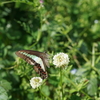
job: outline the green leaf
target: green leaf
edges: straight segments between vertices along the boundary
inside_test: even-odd
[[[88,94],[92,96],[96,94],[97,92],[97,78],[95,77],[93,78],[91,78],[89,83],[87,87]]]
[[[11,89],[11,85],[8,81],[4,80],[1,80],[0,82],[0,86],[1,86],[6,90],[10,90]],[[0,98],[0,100],[1,100],[1,99]]]
[[[4,88],[0,86],[0,100],[8,100],[8,96],[6,90]]]
[[[76,73],[76,76],[83,76],[81,77],[86,76],[87,76],[88,72],[89,72],[89,68],[83,67],[85,68],[79,68]]]
[[[43,93],[47,96],[51,95],[50,94],[50,92],[48,86],[43,86],[41,90],[42,92]]]
[[[81,100],[81,97],[77,96],[78,95],[73,94],[69,100]]]

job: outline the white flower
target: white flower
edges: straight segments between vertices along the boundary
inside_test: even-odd
[[[42,84],[42,78],[38,77],[34,77],[30,80],[30,84],[32,87],[34,89],[38,87]]]
[[[77,72],[77,68],[76,70],[75,68],[71,70],[71,74],[75,74]]]
[[[96,19],[95,21],[94,19],[94,23],[98,24],[96,23],[100,22]]]
[[[69,58],[67,54],[63,53],[59,53],[53,57],[53,64],[57,66],[55,67],[63,67],[67,65],[68,65],[69,61]]]

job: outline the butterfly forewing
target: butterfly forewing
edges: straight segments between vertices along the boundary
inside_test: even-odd
[[[49,67],[48,59],[49,61],[49,55],[46,53],[36,51],[30,50],[21,50],[18,52],[28,53],[26,54],[34,55],[41,58],[43,61],[45,68],[46,66]]]
[[[26,55],[25,55],[19,51],[15,53],[17,54],[16,55],[21,58],[25,60],[25,61],[31,65],[35,65],[36,62],[31,58]]]

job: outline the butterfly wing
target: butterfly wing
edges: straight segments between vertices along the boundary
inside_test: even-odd
[[[17,51],[16,54],[17,56],[23,59],[28,63],[31,65],[35,65],[36,62],[31,58],[21,53],[19,52],[21,51]]]
[[[44,66],[45,68],[46,66],[49,67],[49,55],[46,53],[41,52],[37,51],[29,50],[21,50],[17,52],[23,52],[24,54],[24,52],[31,55],[34,55],[41,58],[43,60]]]
[[[49,68],[48,58],[48,54],[36,51],[28,50],[19,50],[21,51],[17,51],[16,54],[18,56],[23,59],[31,65],[35,65],[34,68],[37,73],[44,79],[48,77],[46,76],[48,76],[46,71],[45,68],[47,65]],[[35,58],[37,57],[39,60],[39,61],[32,58],[35,54],[36,57]],[[42,65],[40,62],[40,61],[44,63]],[[32,57],[32,55],[33,55],[33,56]],[[42,59],[42,60],[41,61],[41,59]],[[38,62],[37,63],[37,61],[38,61]]]
[[[48,76],[47,72],[45,71],[41,68],[40,64],[37,63],[34,67],[35,71],[40,75],[42,79],[46,79]]]

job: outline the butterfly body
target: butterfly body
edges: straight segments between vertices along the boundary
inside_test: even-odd
[[[48,59],[49,61],[48,56],[48,54],[36,51],[28,50],[19,50],[21,51],[17,51],[16,54],[18,56],[23,59],[28,63],[31,65],[34,65],[34,68],[35,70],[41,77],[42,78],[44,79],[48,77],[46,70],[46,66],[49,67]]]

